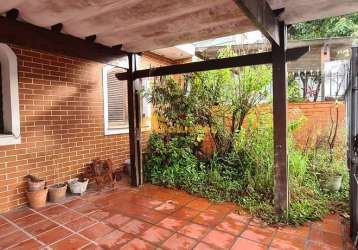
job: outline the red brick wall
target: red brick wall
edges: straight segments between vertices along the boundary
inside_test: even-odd
[[[300,146],[304,146],[308,143],[311,147],[315,142],[317,135],[327,134],[331,125],[331,114],[334,121],[336,121],[336,112],[335,110],[336,102],[302,102],[300,103],[288,103],[288,112],[289,122],[298,119],[303,118],[302,122],[299,127],[295,130],[294,135],[295,142]],[[342,102],[338,102],[338,125],[337,142],[344,143],[345,137],[345,104]],[[204,139],[202,147],[203,152],[209,155],[213,154],[214,143],[208,133]],[[258,116],[262,113],[272,112],[272,105],[263,105],[258,108],[256,112]]]
[[[318,102],[314,103],[310,102],[305,102],[303,103],[289,103],[289,119],[296,119],[302,115],[306,118],[303,123],[297,130],[295,133],[295,138],[297,142],[301,145],[305,145],[308,137],[310,137],[309,144],[314,143],[316,136],[322,134],[327,134],[329,130],[332,123],[331,120],[332,118],[336,122],[336,102]],[[338,135],[337,139],[341,142],[345,140],[345,106],[344,102],[338,102]]]
[[[0,213],[23,205],[27,202],[24,194],[25,188],[23,177],[29,174],[35,175],[45,179],[50,184],[63,182],[78,175],[86,164],[96,157],[104,159],[111,158],[116,168],[121,165],[124,160],[128,158],[129,151],[128,144],[128,135],[120,135],[104,136],[102,83],[101,64],[74,58],[63,57],[55,55],[12,46],[18,58],[19,90],[22,144],[7,146],[0,146]]]

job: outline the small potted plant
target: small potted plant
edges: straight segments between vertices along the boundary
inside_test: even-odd
[[[344,164],[342,164],[342,162],[337,161],[339,162],[334,162],[328,166],[326,171],[324,174],[324,182],[323,187],[328,190],[334,192],[336,192],[340,190],[342,183],[342,178],[343,178],[342,174],[344,170]]]
[[[31,175],[29,175],[24,178],[28,181],[27,182],[28,186],[26,194],[28,201],[30,206],[35,209],[43,207],[46,205],[48,190],[46,186],[46,182],[43,180],[38,179],[38,178]]]
[[[62,184],[57,184],[49,186],[49,200],[52,202],[58,202],[64,199],[66,194],[67,186],[67,184],[65,183],[60,183]]]
[[[28,175],[24,177],[27,182],[28,187],[28,191],[32,192],[33,191],[43,190],[45,188],[46,184],[45,180],[42,180],[32,175]]]
[[[86,191],[89,180],[88,178],[83,178],[85,177],[81,176],[78,178],[70,179],[68,182],[68,184],[72,193],[74,194],[78,194],[83,195],[84,192]]]

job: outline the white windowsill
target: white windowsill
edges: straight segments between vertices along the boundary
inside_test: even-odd
[[[7,135],[1,134],[0,137],[0,146],[11,145],[20,144],[21,142],[21,137],[16,137],[13,135]]]
[[[106,129],[105,131],[105,135],[114,135],[125,134],[129,134],[129,129],[127,128],[113,128],[111,129]],[[142,132],[146,132],[151,130],[151,126],[147,126],[141,129]]]

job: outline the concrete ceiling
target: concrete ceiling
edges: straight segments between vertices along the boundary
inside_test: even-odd
[[[125,51],[132,52],[147,51],[217,37],[246,32],[257,29],[254,25],[244,14],[233,0],[182,0],[178,1],[158,0],[145,1],[141,0],[30,0],[13,0],[9,1],[0,1],[0,13],[4,13],[14,7],[20,11],[20,19],[35,25],[48,28],[58,23],[63,23],[63,32],[81,38],[97,34],[96,42],[109,46],[122,44]]]
[[[332,16],[336,16],[348,14],[353,13],[358,11],[358,0],[267,0],[267,1],[272,9],[279,9],[284,8],[284,11],[279,17],[280,20],[284,20],[288,24],[292,24],[300,22],[313,20],[320,19]]]

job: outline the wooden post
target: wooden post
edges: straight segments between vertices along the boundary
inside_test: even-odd
[[[273,42],[272,47],[273,82],[273,118],[274,140],[274,199],[275,211],[280,215],[287,215],[289,204],[288,171],[288,150],[287,146],[288,124],[288,108],[287,89],[288,85],[287,80],[286,47],[287,41],[287,27],[283,22],[279,22],[279,30],[280,46]]]
[[[131,166],[131,184],[134,186],[139,186],[143,184],[142,154],[141,151],[141,114],[140,95],[136,89],[134,77],[134,73],[136,69],[136,57],[133,53],[128,56],[129,61],[128,78],[128,107],[129,129],[130,158]]]

